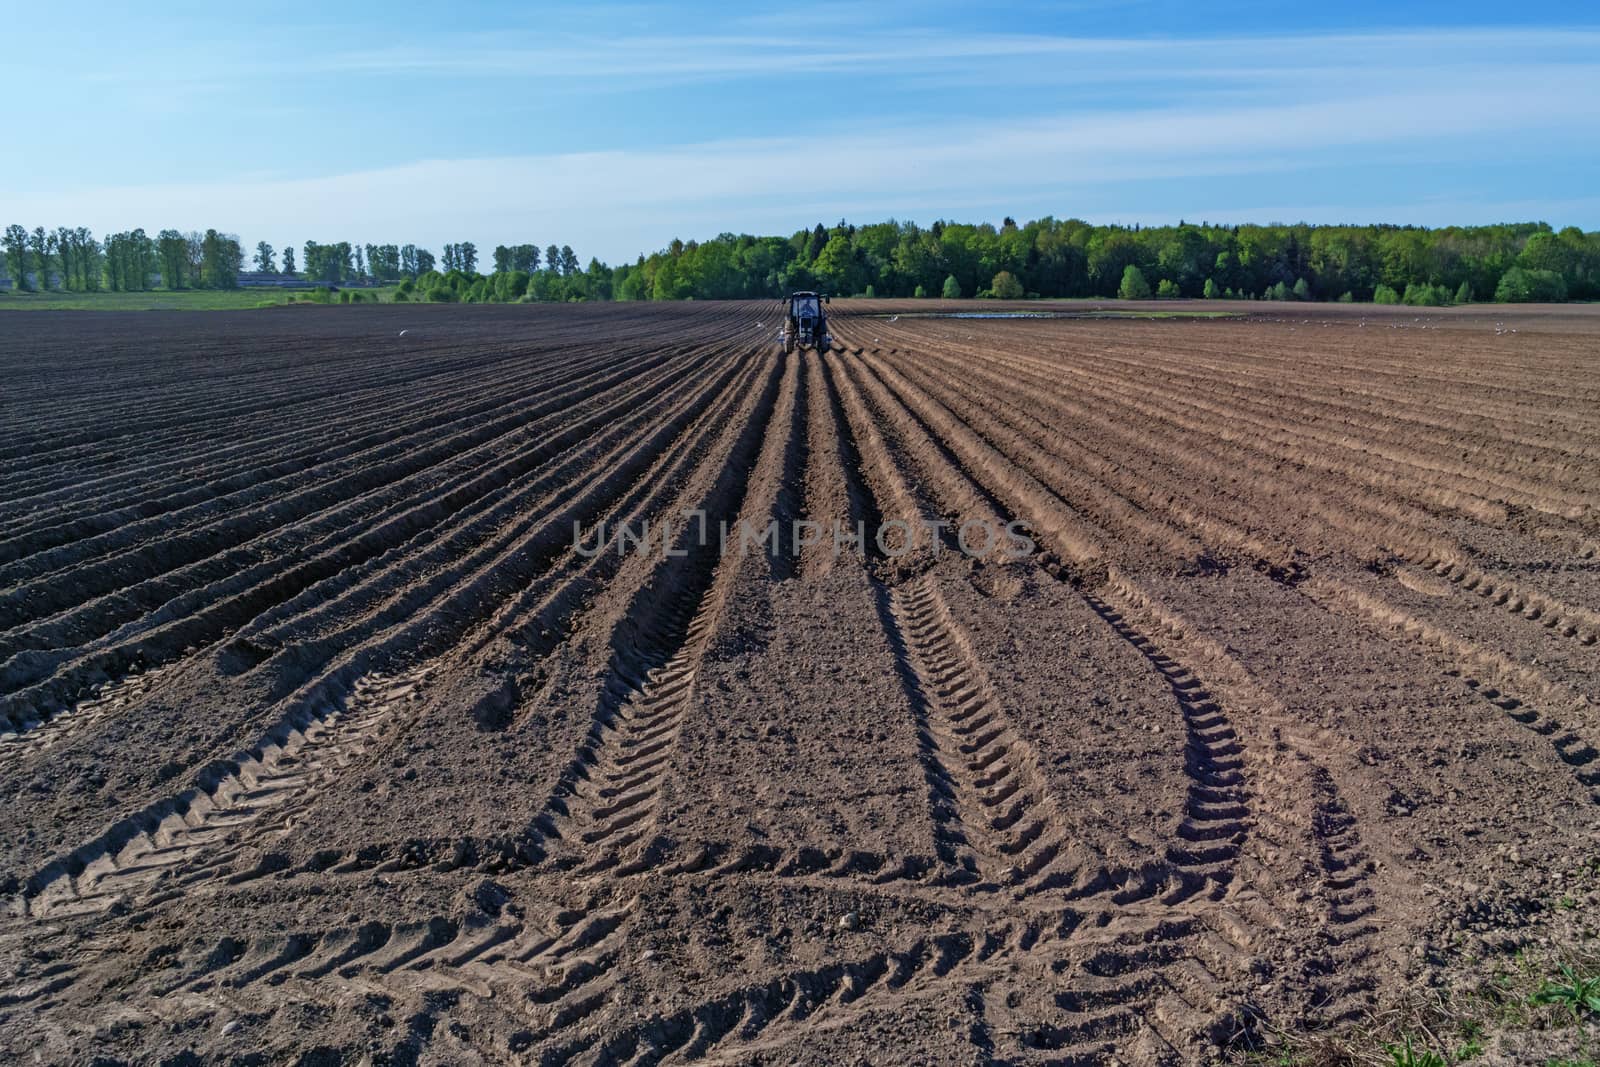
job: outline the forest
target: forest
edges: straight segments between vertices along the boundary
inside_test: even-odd
[[[723,234],[707,241],[674,241],[666,248],[615,268],[592,258],[584,268],[570,245],[498,245],[481,273],[478,248],[471,242],[445,244],[439,257],[416,245],[304,242],[300,250],[259,242],[250,263],[259,277],[320,287],[392,285],[398,301],[492,302],[602,300],[750,299],[810,288],[839,296],[977,298],[1187,298],[1374,302],[1437,306],[1477,301],[1554,302],[1600,298],[1600,233],[1533,223],[1464,227],[1261,225],[1119,226],[1045,218],[1019,225],[887,222],[813,227],[787,237]],[[85,228],[32,229],[12,224],[0,243],[6,272],[16,288],[56,288],[81,292],[236,287],[247,267],[237,236],[217,232],[129,231],[97,239]]]
[[[1368,301],[1440,304],[1474,300],[1539,301],[1587,300],[1600,296],[1600,234],[1536,223],[1436,229],[1370,226],[1215,226],[1121,227],[1047,218],[1019,225],[1008,218],[1002,226],[935,223],[928,228],[892,221],[866,226],[816,227],[785,239],[725,235],[703,243],[680,243],[610,273],[611,293],[617,299],[666,299],[770,296],[809,287],[841,295],[892,297],[1189,297]]]

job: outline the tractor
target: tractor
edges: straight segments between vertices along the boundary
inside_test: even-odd
[[[788,299],[788,306],[784,324],[779,332],[778,341],[785,353],[792,353],[797,348],[814,347],[819,354],[829,351],[832,339],[827,330],[827,319],[824,305],[830,303],[828,295],[805,291],[792,293]]]

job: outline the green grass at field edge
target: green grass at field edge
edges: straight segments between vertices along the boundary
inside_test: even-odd
[[[291,303],[311,303],[312,290],[252,289],[232,290],[154,290],[142,292],[0,292],[0,310],[73,311],[214,310],[243,310]],[[347,290],[360,293],[367,304],[376,295],[382,303],[393,301],[393,287],[374,289]],[[332,302],[338,304],[337,293]]]

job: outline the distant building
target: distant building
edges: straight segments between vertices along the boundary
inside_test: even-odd
[[[328,284],[309,280],[299,275],[279,272],[243,271],[238,274],[238,285],[242,288],[288,288],[305,289]],[[374,288],[387,283],[368,278],[348,279],[331,287],[336,289],[347,288]]]
[[[311,284],[295,274],[277,272],[243,271],[238,274],[238,285],[243,288],[259,287],[264,288],[308,288]]]
[[[0,290],[11,290],[16,288],[14,280],[9,276],[8,272],[0,272]],[[31,288],[35,290],[39,289],[39,277],[37,271],[30,271],[25,274],[26,281]],[[49,275],[49,287],[60,288],[62,281],[59,272],[51,271]]]

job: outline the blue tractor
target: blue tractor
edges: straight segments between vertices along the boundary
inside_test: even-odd
[[[792,293],[788,299],[788,308],[784,324],[779,333],[779,343],[785,353],[792,353],[797,348],[815,348],[819,354],[827,352],[831,345],[832,339],[827,330],[827,319],[824,305],[831,301],[827,295],[805,291]]]

